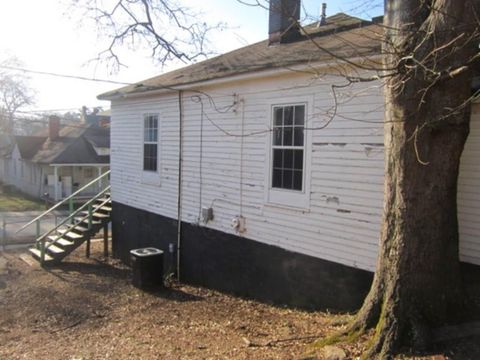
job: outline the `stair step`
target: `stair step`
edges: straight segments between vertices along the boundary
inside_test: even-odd
[[[75,219],[77,222],[81,222],[87,224],[88,224],[88,219],[84,219],[84,217],[75,217]],[[92,219],[92,220],[92,224],[96,225],[97,224],[101,224],[101,221]],[[93,213],[92,215],[92,218],[94,217]],[[86,216],[88,213],[87,211],[87,213]]]
[[[68,237],[72,239],[78,239],[83,238],[83,235],[79,234],[74,232],[69,229],[57,229],[58,232],[62,234],[62,237]]]
[[[96,211],[100,210],[101,211],[111,212],[112,208],[108,206],[101,206],[103,207],[95,208]]]
[[[96,199],[96,201],[101,203],[105,201],[110,201],[110,197],[104,197],[102,198]]]
[[[38,260],[42,259],[41,258],[41,252],[39,249],[35,248],[29,248],[29,252],[30,252],[32,256]],[[54,260],[54,258],[46,253],[45,252],[45,256],[44,261],[46,262],[50,262]]]
[[[56,243],[54,244],[59,245],[62,247],[69,247],[74,245],[75,243],[66,239],[62,238],[61,236],[55,235],[51,235],[47,237],[50,241]]]
[[[45,245],[49,245],[46,250],[48,252],[52,254],[59,255],[65,253],[65,250],[51,243],[46,242],[48,243]]]
[[[88,227],[88,223],[82,223],[84,222],[77,224],[71,226],[72,231],[87,232],[92,229],[89,229]]]
[[[109,218],[109,215],[103,213],[93,212],[92,215],[95,218],[99,218],[104,219]],[[88,215],[88,211],[83,211],[80,213],[87,215]]]

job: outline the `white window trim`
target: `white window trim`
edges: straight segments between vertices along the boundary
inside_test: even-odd
[[[141,124],[140,128],[141,130],[140,134],[141,152],[140,167],[141,165],[141,180],[143,184],[154,185],[159,187],[161,183],[160,178],[160,157],[161,153],[160,148],[161,124],[160,113],[143,113],[141,119]],[[144,148],[145,140],[144,142],[145,120],[146,116],[156,116],[158,120],[157,127],[157,171],[152,171],[144,170]]]
[[[273,133],[271,130],[266,137],[266,158],[267,162],[265,177],[265,205],[270,206],[281,207],[309,211],[310,205],[311,171],[311,153],[312,131],[307,130],[304,134],[304,161],[303,182],[304,186],[302,191],[276,188],[272,188],[272,141]],[[313,114],[313,110],[314,96],[303,96],[301,97],[289,97],[282,101],[269,102],[267,112],[268,116],[266,120],[269,129],[273,129],[273,108],[277,106],[283,106],[305,105],[305,128],[312,127],[312,121],[309,117]]]

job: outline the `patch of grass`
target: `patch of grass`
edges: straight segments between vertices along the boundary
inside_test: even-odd
[[[0,190],[0,212],[8,212],[38,210],[44,210],[45,206],[43,202],[27,198],[25,195],[18,193],[6,193]]]

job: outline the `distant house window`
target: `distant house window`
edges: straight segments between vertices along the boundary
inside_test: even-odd
[[[92,178],[94,177],[94,173],[93,168],[89,167],[85,167],[84,170],[84,178]]]
[[[303,191],[304,185],[304,164],[305,142],[304,138],[305,118],[305,105],[273,106],[273,126],[272,147],[271,186],[272,188],[293,190],[298,191]]]
[[[143,170],[145,171],[156,172],[158,167],[158,115],[150,115],[144,115],[144,127],[143,150]]]

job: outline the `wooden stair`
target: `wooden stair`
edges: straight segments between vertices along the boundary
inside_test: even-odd
[[[45,256],[43,262],[41,260],[41,249],[42,243],[37,241],[37,246],[28,249],[32,256],[43,265],[52,265],[60,262],[73,251],[96,235],[100,231],[106,227],[111,220],[111,200],[109,194],[105,194],[104,197],[95,200],[92,204],[91,212],[92,216],[90,230],[88,218],[89,216],[89,211],[81,211],[72,218],[72,223],[57,228],[54,233],[49,235],[44,238],[45,248]]]

